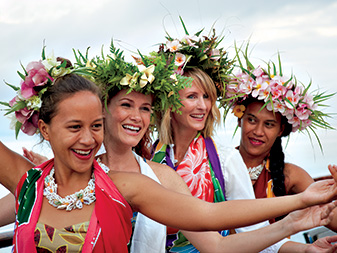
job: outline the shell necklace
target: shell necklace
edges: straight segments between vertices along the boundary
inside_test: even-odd
[[[54,168],[52,168],[50,172],[46,177],[44,182],[45,186],[43,194],[48,200],[50,204],[58,209],[65,209],[69,211],[76,209],[82,209],[83,204],[89,205],[96,201],[95,192],[95,180],[94,173],[92,173],[91,179],[90,179],[86,188],[67,196],[63,198],[57,194],[57,185],[54,178]]]
[[[257,180],[262,171],[266,164],[266,160],[263,160],[262,164],[259,165],[255,167],[251,167],[247,168],[248,170],[249,176],[250,174],[250,179],[253,180]]]

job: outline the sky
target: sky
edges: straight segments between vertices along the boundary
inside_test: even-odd
[[[179,14],[183,18],[189,33],[193,34],[203,28],[208,32],[214,23],[218,34],[222,33],[225,37],[221,45],[228,50],[230,59],[234,57],[234,40],[238,45],[249,39],[252,50],[251,59],[256,66],[263,60],[277,60],[276,55],[280,51],[284,75],[290,76],[293,72],[299,80],[306,84],[312,80],[312,91],[318,88],[329,93],[337,92],[335,75],[337,64],[337,20],[334,15],[337,11],[337,1],[287,1],[271,1],[251,0],[239,1],[211,0],[203,1],[198,0],[186,1],[170,0],[156,1],[126,0],[122,1],[112,0],[100,0],[92,1],[84,0],[60,1],[42,0],[17,0],[5,1],[1,0],[0,5],[0,77],[1,83],[0,101],[8,101],[16,95],[4,82],[16,85],[20,85],[20,78],[16,72],[21,69],[20,63],[25,66],[31,61],[40,60],[43,45],[46,45],[46,53],[54,52],[55,56],[61,56],[74,61],[72,49],[78,49],[83,52],[90,46],[89,57],[99,54],[103,44],[106,54],[112,38],[116,41],[116,45],[124,50],[127,59],[131,61],[130,55],[138,49],[144,54],[158,49],[156,44],[165,42],[165,30],[173,37],[182,39],[184,32],[179,20]],[[336,130],[319,130],[318,132],[323,148],[323,154],[316,141],[312,141],[304,134],[292,134],[285,151],[288,161],[295,163],[305,169],[314,177],[328,175],[327,164],[337,163],[334,150],[337,138]],[[27,137],[21,132],[17,141],[13,130],[9,129],[9,121],[1,111],[0,140],[11,148],[20,153],[23,146],[45,154],[48,145],[38,145],[39,137]],[[232,138],[237,121],[231,116],[216,132],[216,141],[227,146],[239,145],[239,134]],[[337,96],[327,102],[331,105],[323,111],[329,113],[335,113],[337,108]],[[333,127],[337,128],[336,115],[328,120]]]

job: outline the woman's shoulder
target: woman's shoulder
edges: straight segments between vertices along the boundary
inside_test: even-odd
[[[156,175],[160,182],[165,188],[176,191],[186,193],[187,186],[183,179],[180,177],[178,173],[170,167],[164,164],[160,164],[152,161],[147,161],[149,165]],[[188,192],[189,194],[189,189]]]
[[[309,174],[309,173],[299,166],[292,163],[285,163],[284,171],[285,181],[288,194],[289,193],[298,193],[304,191],[310,184],[314,182],[312,178]]]

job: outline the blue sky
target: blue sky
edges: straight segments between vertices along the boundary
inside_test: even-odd
[[[174,37],[180,38],[184,34],[179,22],[178,15],[182,16],[190,33],[196,32],[202,28],[209,29],[216,20],[215,29],[227,36],[221,45],[229,50],[229,57],[234,57],[233,48],[234,39],[240,44],[249,38],[254,49],[252,55],[252,62],[260,63],[259,58],[266,60],[271,59],[276,60],[276,52],[281,52],[284,73],[294,73],[300,81],[306,83],[313,82],[312,90],[318,88],[336,93],[337,43],[337,21],[336,17],[337,1],[324,1],[324,5],[318,1],[229,1],[219,0],[197,1],[172,1],[100,0],[95,1],[79,0],[66,1],[36,0],[13,0],[0,2],[0,29],[1,33],[0,48],[0,79],[12,84],[19,85],[20,79],[16,72],[21,69],[20,62],[25,66],[31,61],[40,59],[42,45],[45,40],[47,54],[53,50],[55,55],[73,59],[72,48],[83,50],[90,46],[91,55],[98,54],[103,44],[108,48],[111,39],[121,40],[119,45],[125,49],[127,57],[138,48],[144,53],[157,49],[156,43],[165,41],[164,27]],[[287,159],[306,169],[313,176],[328,174],[327,164],[336,162],[334,149],[337,138],[336,131],[318,131],[324,150],[324,156],[314,140],[312,147],[306,135],[293,133],[286,151]],[[13,130],[9,130],[9,121],[1,115],[0,139],[7,145],[20,153],[22,145],[40,152],[45,146],[34,145],[40,140],[35,137],[26,137],[22,132],[16,142]],[[225,145],[238,145],[238,135],[232,140],[232,133],[235,127],[235,118],[230,118],[226,124],[217,130],[217,141]],[[0,101],[7,101],[14,97],[14,92],[3,83],[1,86]],[[337,97],[329,101],[330,107],[324,111],[332,113],[337,111]],[[337,127],[335,115],[329,122],[332,126]]]

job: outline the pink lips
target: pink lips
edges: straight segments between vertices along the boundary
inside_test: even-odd
[[[78,158],[82,160],[88,160],[92,157],[93,151],[92,149],[89,154],[80,154],[72,150],[73,154]]]
[[[253,145],[262,145],[264,142],[254,138],[249,138],[250,143]]]

